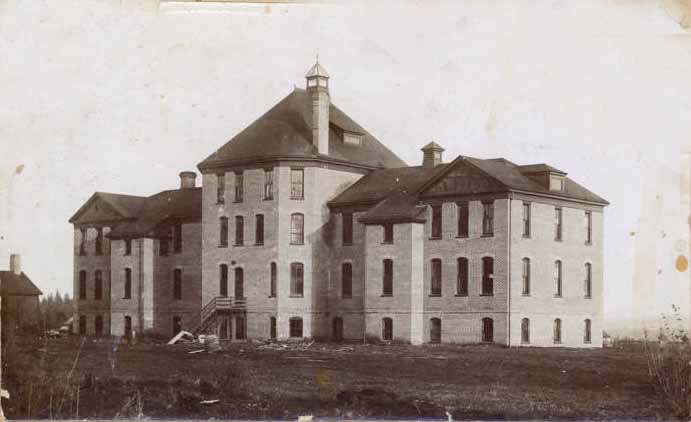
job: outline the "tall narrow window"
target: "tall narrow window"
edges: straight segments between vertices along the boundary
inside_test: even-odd
[[[430,318],[430,343],[441,343],[442,339],[442,323],[441,319],[437,318]]]
[[[592,212],[590,211],[586,211],[585,213],[586,225],[586,244],[591,244],[592,242]]]
[[[303,323],[302,318],[294,317],[289,319],[289,334],[291,338],[298,338],[303,337]]]
[[[97,315],[95,318],[94,322],[95,328],[95,334],[98,338],[99,337],[103,335],[103,319],[102,315]]]
[[[220,277],[219,286],[219,295],[222,297],[228,297],[228,266],[225,264],[221,264],[219,267],[219,279]]]
[[[481,295],[486,296],[493,296],[493,282],[494,276],[493,272],[494,262],[493,258],[489,257],[482,257],[482,291]]]
[[[468,283],[469,273],[468,258],[462,257],[457,259],[457,290],[456,294],[459,296],[468,296]]]
[[[234,296],[236,299],[240,299],[244,298],[244,272],[243,268],[236,267],[234,271],[235,275],[235,283]]]
[[[290,243],[294,245],[300,245],[304,244],[304,215],[299,213],[295,213],[291,215],[291,239]]]
[[[217,203],[222,205],[225,201],[225,175],[224,173],[220,173],[216,175],[217,189],[216,193],[217,195]]]
[[[265,169],[264,174],[264,200],[273,200],[273,169]]]
[[[585,319],[584,322],[584,343],[588,344],[591,343],[591,320],[589,319]]]
[[[393,261],[390,259],[383,259],[383,271],[382,296],[393,296]]]
[[[235,173],[235,202],[239,203],[243,202],[244,192],[244,177],[242,172],[239,172]]]
[[[553,339],[554,343],[556,344],[560,344],[562,340],[562,328],[561,319],[558,318],[554,320]]]
[[[342,213],[342,241],[343,245],[351,245],[353,241],[353,217],[352,213]]]
[[[431,238],[436,239],[440,239],[442,236],[442,204],[432,205],[432,217]]]
[[[131,269],[126,267],[125,272],[125,279],[124,290],[124,294],[123,298],[126,299],[131,299],[132,285],[132,278]]]
[[[588,299],[592,297],[592,267],[590,263],[586,263],[584,266],[584,297]]]
[[[182,270],[180,269],[175,269],[173,273],[174,276],[173,289],[174,294],[173,295],[175,300],[181,300],[182,298]]]
[[[163,237],[159,239],[159,254],[160,256],[164,256],[168,255],[169,251],[169,240],[167,237]]]
[[[562,240],[562,230],[563,216],[562,209],[558,207],[556,208],[555,209],[555,240],[560,241]]]
[[[393,223],[385,223],[383,226],[383,243],[389,244],[393,244],[394,227]]]
[[[528,318],[523,318],[521,322],[521,342],[525,344],[531,343],[530,342],[530,322]]]
[[[95,272],[94,283],[94,299],[97,300],[102,300],[103,292],[103,288],[102,271],[100,270],[96,270]]]
[[[277,336],[277,322],[275,317],[270,317],[270,339],[275,340]]]
[[[442,263],[440,259],[431,259],[431,271],[430,294],[432,296],[441,296],[442,292]]]
[[[489,343],[494,341],[493,334],[493,327],[494,329],[493,319],[486,317],[482,319],[482,341]]]
[[[131,255],[132,251],[132,239],[125,239],[124,242],[125,247],[125,251],[124,254],[127,255]]]
[[[255,217],[255,241],[256,245],[263,245],[264,243],[264,216],[261,214],[257,214]]]
[[[555,297],[562,297],[562,262],[558,260],[554,264],[554,273],[555,293]]]
[[[298,297],[303,297],[304,293],[304,267],[302,263],[291,263],[291,296]]]
[[[174,253],[178,253],[182,252],[182,224],[178,223],[174,225],[173,237],[174,249]]]
[[[270,297],[276,297],[277,293],[277,267],[276,263],[272,262],[270,265]]]
[[[531,237],[531,204],[524,201],[523,206],[523,237]]]
[[[457,206],[458,215],[457,230],[457,237],[468,237],[469,233],[469,207],[468,203],[458,203]]]
[[[97,231],[97,235],[95,241],[95,254],[98,255],[102,255],[103,253],[103,229],[98,227]]]
[[[227,247],[228,245],[228,218],[224,216],[219,218],[219,228],[220,232],[219,237],[220,238],[219,242],[219,246],[222,247]]]
[[[352,263],[343,263],[342,266],[341,282],[342,294],[342,298],[352,298]]]
[[[86,249],[87,233],[87,229],[83,228],[81,229],[80,230],[80,234],[79,255],[82,255],[80,256],[86,255]]]
[[[86,283],[87,285],[87,275],[86,271],[80,271],[79,274],[79,299],[82,300],[86,300],[87,296]]]
[[[235,337],[237,340],[241,340],[245,339],[245,333],[246,323],[244,318],[242,317],[236,317],[235,320]]]
[[[531,277],[530,258],[523,258],[522,263],[522,286],[523,284],[522,293],[525,296],[529,296],[531,289]]]
[[[244,217],[242,216],[236,216],[235,219],[235,245],[238,246],[242,246],[244,243]]]
[[[382,340],[386,341],[390,341],[393,340],[393,322],[391,318],[386,317],[382,319]]]
[[[483,231],[482,236],[493,236],[493,232],[494,226],[493,222],[494,218],[494,202],[483,203]]]
[[[291,169],[291,199],[296,200],[300,200],[304,199],[304,169]]]

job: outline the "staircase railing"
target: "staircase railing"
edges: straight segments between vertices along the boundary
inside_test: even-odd
[[[244,310],[246,305],[246,298],[224,297],[219,296],[211,299],[202,309],[200,313],[200,323],[196,326],[192,332],[196,334],[197,333],[205,328],[205,324],[209,321],[214,314],[220,310]]]

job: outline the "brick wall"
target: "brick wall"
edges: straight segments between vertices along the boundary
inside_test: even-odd
[[[95,240],[97,236],[97,229],[93,227],[87,228],[86,234],[85,255],[78,255],[82,236],[78,226],[74,229],[74,240],[73,289],[73,294],[75,306],[75,318],[73,326],[76,334],[80,332],[80,316],[86,316],[86,335],[95,335],[95,318],[100,315],[103,319],[103,334],[108,335],[110,331],[110,260],[109,252],[110,248],[110,240],[104,238],[102,255],[95,255]],[[102,274],[102,300],[95,300],[95,273],[99,269]],[[79,286],[79,274],[82,270],[86,272],[86,299],[80,301]],[[104,227],[103,231],[105,235],[110,231],[109,227]]]

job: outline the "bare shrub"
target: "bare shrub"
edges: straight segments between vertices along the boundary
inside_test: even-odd
[[[649,373],[658,392],[675,417],[688,420],[691,415],[691,343],[687,330],[678,327],[683,320],[679,315],[679,308],[673,305],[673,316],[662,315],[663,322],[657,342],[651,341],[646,331],[645,351],[648,363]]]

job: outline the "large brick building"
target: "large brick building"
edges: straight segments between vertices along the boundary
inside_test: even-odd
[[[510,345],[593,347],[601,345],[603,302],[603,210],[607,202],[567,177],[565,172],[544,164],[518,165],[504,159],[482,159],[460,156],[444,164],[442,147],[433,142],[423,147],[422,166],[408,166],[330,101],[328,73],[317,63],[308,71],[306,88],[295,90],[197,166],[202,174],[202,189],[195,187],[194,172],[181,172],[181,188],[147,198],[97,193],[69,220],[75,225],[75,292],[80,333],[121,335],[151,329],[170,335],[180,329],[214,332],[224,339],[269,338],[373,339],[412,342],[493,342]]]

